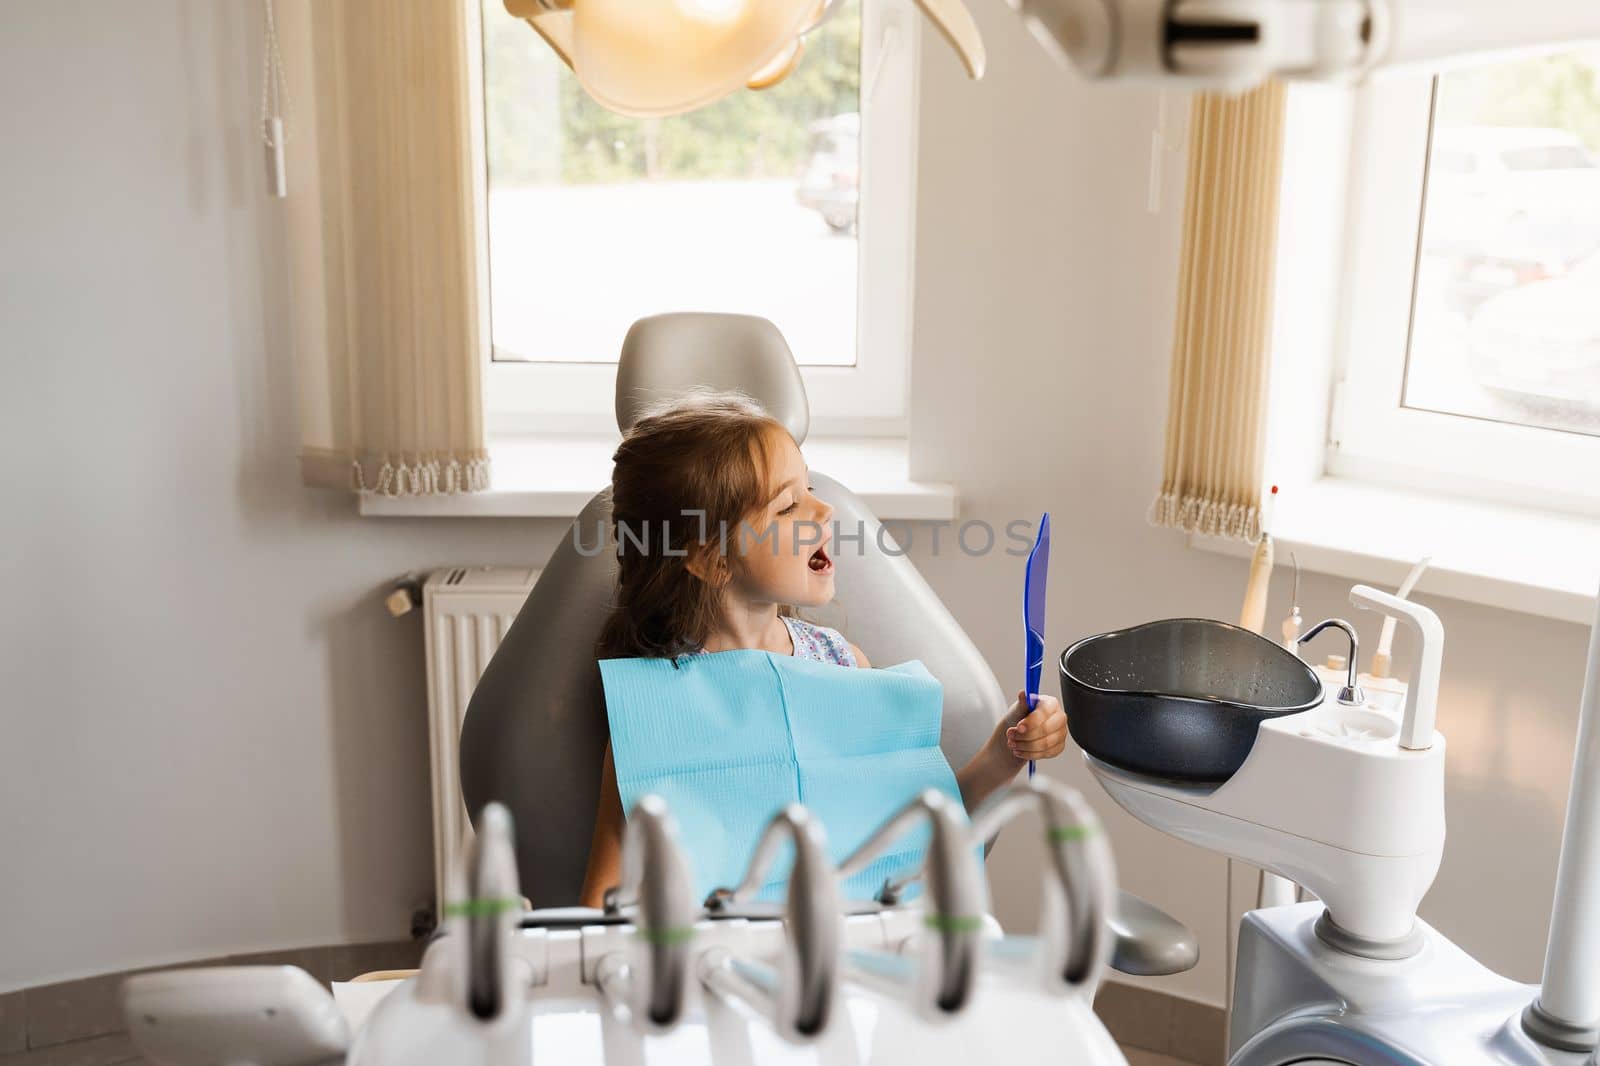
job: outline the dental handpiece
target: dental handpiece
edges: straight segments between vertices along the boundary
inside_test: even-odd
[[[896,973],[882,965],[883,960],[859,953],[852,956],[854,976],[890,990],[910,991],[915,1009],[933,1018],[960,1012],[970,1001],[976,985],[987,910],[987,886],[964,809],[956,799],[935,789],[925,790],[889,819],[839,865],[840,880],[856,875],[917,823],[928,823],[932,833],[922,864],[885,884],[878,897],[887,906],[897,903],[904,888],[920,879],[926,886],[927,906],[915,970]]]
[[[677,825],[662,797],[651,794],[642,797],[626,820],[620,884],[606,892],[605,909],[614,915],[633,908],[638,953],[631,957],[620,949],[601,956],[595,967],[596,984],[613,1007],[623,1009],[635,1024],[646,1030],[661,1030],[675,1025],[683,1013],[689,980],[690,945],[698,912],[688,862],[678,839]],[[643,955],[643,973],[638,972],[639,953]]]
[[[1032,810],[1038,813],[1047,851],[1038,938],[1038,970],[1048,992],[1092,991],[1109,960],[1116,937],[1110,921],[1116,912],[1116,876],[1110,848],[1098,819],[1084,798],[1073,789],[1041,777],[1011,786],[989,798],[973,816],[971,831],[974,842],[987,841],[1011,820]]]
[[[821,824],[804,806],[792,803],[769,821],[751,857],[744,878],[736,888],[714,890],[705,905],[713,913],[758,893],[786,838],[793,844],[794,859],[789,876],[784,919],[785,948],[779,967],[737,956],[723,948],[712,949],[701,957],[698,968],[699,979],[710,990],[726,998],[742,1000],[769,1019],[779,1034],[796,1043],[817,1038],[825,1031],[835,1011],[838,994],[842,913],[836,872],[827,855],[826,838]]]

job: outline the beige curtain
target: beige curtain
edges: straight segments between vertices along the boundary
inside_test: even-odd
[[[1254,541],[1259,538],[1267,388],[1285,103],[1283,84],[1272,82],[1239,97],[1197,93],[1191,108],[1180,282],[1171,375],[1163,482],[1150,516],[1152,523],[1213,535]]]
[[[301,466],[305,483],[396,496],[485,490],[489,480],[480,388],[480,329],[469,79],[473,68],[466,49],[468,5],[458,0],[279,0],[279,19],[289,90],[289,197],[286,204],[301,424]]]

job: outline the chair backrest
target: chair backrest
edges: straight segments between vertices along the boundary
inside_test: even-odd
[[[464,799],[473,817],[492,799],[506,804],[514,815],[522,891],[536,907],[572,905],[582,892],[608,726],[595,646],[614,591],[616,564],[611,549],[596,551],[610,525],[610,495],[607,489],[590,500],[553,553],[474,692],[463,725],[460,768]],[[859,498],[837,481],[813,470],[814,491],[836,509],[836,601],[808,615],[841,630],[879,666],[919,658],[945,687],[941,747],[954,768],[963,765],[984,742],[1009,703],[982,656],[899,547]],[[741,391],[759,401],[801,441],[810,422],[804,392],[792,355],[777,328],[762,318],[719,314],[674,314],[640,320],[630,331],[619,361],[617,403],[619,426],[631,426],[643,404],[699,386]]]

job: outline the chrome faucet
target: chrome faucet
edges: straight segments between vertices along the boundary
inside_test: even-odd
[[[842,918],[839,893],[821,823],[799,804],[791,804],[769,821],[751,857],[744,878],[735,889],[715,889],[704,905],[715,914],[758,893],[786,836],[793,842],[794,860],[789,877],[784,917],[785,948],[778,971],[766,964],[742,958],[722,948],[710,949],[699,958],[698,975],[707,988],[725,997],[743,1000],[768,1018],[782,1037],[797,1042],[813,1039],[825,1031],[835,1008],[838,991]]]
[[[1364,693],[1357,683],[1359,644],[1358,636],[1353,626],[1343,619],[1333,618],[1318,623],[1297,640],[1297,645],[1303,645],[1328,628],[1334,627],[1343,631],[1348,638],[1350,645],[1347,663],[1347,683],[1337,692],[1336,699],[1340,704],[1348,706],[1359,706],[1367,702]]]
[[[677,825],[662,797],[652,794],[641,797],[627,820],[622,850],[620,884],[607,890],[603,908],[612,916],[635,911],[635,936],[642,947],[637,954],[616,950],[602,955],[594,967],[595,982],[612,1008],[625,1010],[636,1025],[646,1029],[664,1029],[676,1024],[683,1012],[688,984],[690,946],[698,913],[689,865],[678,839]],[[647,964],[642,978],[635,970],[640,953]]]

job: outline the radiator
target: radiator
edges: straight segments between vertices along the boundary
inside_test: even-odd
[[[539,571],[523,568],[476,567],[443,569],[431,573],[423,587],[423,601],[428,699],[436,906],[445,900],[448,871],[472,833],[462,797],[459,775],[459,736],[468,702],[480,678],[539,575]]]

